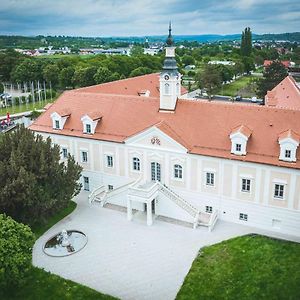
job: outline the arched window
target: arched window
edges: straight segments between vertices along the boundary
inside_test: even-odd
[[[140,159],[136,157],[134,157],[133,160],[133,170],[138,171],[140,171]]]
[[[174,166],[174,178],[181,179],[182,179],[182,166],[177,164],[175,165]]]
[[[168,95],[170,94],[170,85],[167,83],[165,83],[165,94]]]

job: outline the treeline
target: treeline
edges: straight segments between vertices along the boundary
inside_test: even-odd
[[[77,56],[63,56],[59,59],[45,59],[34,58],[22,55],[12,50],[7,50],[0,53],[0,81],[19,83],[35,81],[42,81],[51,82],[52,88],[64,89],[69,88],[82,87],[136,76],[156,72],[161,70],[163,58],[159,56],[139,55],[130,57],[123,55],[110,56],[102,55],[89,56],[85,57]]]

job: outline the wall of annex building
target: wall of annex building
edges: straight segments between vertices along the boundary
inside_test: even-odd
[[[266,228],[270,228],[270,224],[274,221],[275,226],[282,227],[279,223],[293,222],[296,229],[300,230],[299,218],[300,210],[300,170],[292,169],[260,164],[243,162],[218,158],[168,151],[162,151],[156,148],[135,147],[122,144],[55,135],[51,135],[53,142],[58,144],[62,147],[67,147],[70,154],[74,155],[76,160],[84,167],[83,174],[87,174],[90,179],[90,190],[102,184],[106,185],[110,184],[116,187],[134,180],[141,176],[145,180],[151,180],[151,162],[157,162],[161,164],[161,174],[163,182],[202,210],[208,206],[219,209],[221,218],[227,220],[237,219],[240,212],[255,215],[255,219],[249,218],[249,224],[254,224],[258,222]],[[276,182],[285,186],[284,199],[274,199],[274,189]],[[180,164],[183,168],[183,180],[174,178],[174,164]],[[251,192],[241,192],[242,178],[251,180]],[[211,186],[206,185],[206,172],[215,173],[215,184]],[[132,158],[137,156],[140,160],[140,173],[132,169]],[[87,163],[80,162],[80,151],[87,151],[89,158]],[[113,156],[114,164],[113,168],[107,167],[106,160],[107,155]],[[244,221],[236,220],[242,223]]]

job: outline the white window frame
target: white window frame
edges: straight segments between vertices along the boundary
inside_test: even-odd
[[[205,208],[206,213],[212,213],[213,211],[213,207],[208,205],[206,205]]]
[[[83,189],[86,191],[90,191],[90,180],[88,176],[83,176]],[[86,189],[86,183],[88,185],[88,189]],[[86,181],[87,178],[87,183]]]
[[[235,146],[235,151],[237,152],[241,152],[242,150],[242,144],[240,143],[236,143]]]
[[[182,165],[178,164],[174,164],[173,169],[173,179],[182,181],[183,179],[183,169]]]
[[[134,156],[132,159],[132,171],[136,172],[140,172],[141,170],[141,161],[139,157]]]
[[[250,195],[252,188],[252,180],[249,178],[241,178],[241,192],[245,193],[249,193]],[[244,187],[244,181],[246,181],[245,184],[246,189],[242,188]],[[249,187],[249,190],[246,188]],[[249,186],[248,184],[249,181]]]
[[[297,161],[296,152],[297,154],[297,149],[299,145],[299,142],[298,142],[293,139],[289,137],[290,138],[286,138],[279,141],[280,148],[280,152],[279,159],[280,160],[288,162],[295,162]],[[290,157],[287,157],[286,155],[286,151],[290,151]]]
[[[107,154],[106,157],[106,167],[111,168],[115,167],[114,166],[114,160],[113,155]]]
[[[54,121],[55,127],[55,129],[59,130],[60,128],[61,130],[60,125],[60,120],[55,119]]]
[[[92,133],[92,127],[90,123],[86,123],[85,126],[85,133],[90,134]]]
[[[239,220],[246,221],[248,221],[248,214],[243,213],[239,213]]]
[[[206,171],[205,174],[205,185],[209,187],[215,187],[215,172],[210,171]]]
[[[80,153],[81,159],[81,163],[88,163],[88,151],[86,150],[81,150]],[[86,154],[86,158],[85,159],[84,152]]]
[[[284,183],[278,182],[274,182],[273,193],[273,199],[276,200],[284,201],[285,200],[285,196],[286,184]],[[283,187],[282,194],[282,196],[276,195],[276,189],[277,185],[279,187]],[[277,191],[280,193],[280,190]]]

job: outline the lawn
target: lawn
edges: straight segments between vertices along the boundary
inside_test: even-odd
[[[34,102],[29,103],[11,106],[10,107],[0,108],[0,116],[5,116],[7,113],[8,112],[11,114],[19,113],[28,111],[32,111],[36,109],[41,109],[48,103],[54,101],[49,99],[48,101],[44,101],[38,102],[32,103]]]
[[[244,97],[252,97],[256,95],[255,90],[255,85],[254,81],[256,77],[252,76],[244,76],[239,78],[233,82],[232,83],[223,85],[220,89],[216,94],[229,96],[233,96],[240,95]]]
[[[178,294],[176,299],[180,300],[185,299],[191,300],[195,299],[228,299],[232,300],[237,299],[249,300],[256,299],[283,299],[296,300],[300,299],[300,244],[286,241],[279,240],[257,235],[249,235],[229,240],[215,245],[203,248],[193,263],[191,268],[185,279],[182,287]]]
[[[26,278],[26,282],[19,288],[13,288],[4,292],[5,291],[0,291],[0,299],[15,300],[46,300],[59,299],[63,300],[68,299],[83,299],[110,300],[117,299],[107,295],[105,295],[87,287],[69,280],[67,280],[36,267],[32,267]],[[77,205],[74,201],[70,201],[69,206],[48,220],[47,223],[37,225],[31,229],[38,238],[45,232],[55,224],[73,211]]]

